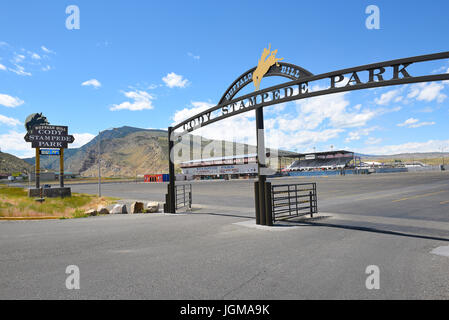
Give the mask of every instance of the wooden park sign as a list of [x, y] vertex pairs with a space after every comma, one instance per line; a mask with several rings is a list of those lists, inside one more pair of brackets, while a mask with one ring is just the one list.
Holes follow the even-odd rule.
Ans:
[[25, 136], [25, 140], [32, 143], [32, 148], [67, 148], [69, 143], [74, 142], [74, 138], [72, 135], [68, 135], [68, 126], [39, 125], [32, 128], [32, 133]]
[[[69, 143], [73, 143], [75, 140], [73, 136], [68, 134], [68, 126], [50, 125], [47, 120], [42, 114], [35, 113], [28, 116], [25, 122], [25, 126], [27, 130], [27, 133], [24, 138], [26, 142], [31, 142], [32, 148], [36, 148], [35, 165], [36, 165], [35, 174], [36, 189], [40, 189], [40, 155], [59, 155], [60, 159], [60, 171], [59, 175], [60, 189], [64, 189], [64, 149], [67, 148]], [[41, 150], [41, 148], [48, 148], [57, 149], [50, 152], [47, 150]], [[58, 194], [63, 195], [62, 191]]]

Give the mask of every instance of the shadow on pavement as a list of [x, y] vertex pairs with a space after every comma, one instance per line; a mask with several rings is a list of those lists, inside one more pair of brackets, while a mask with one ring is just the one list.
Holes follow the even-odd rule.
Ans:
[[335, 224], [318, 222], [310, 221], [298, 221], [290, 220], [286, 222], [296, 225], [301, 224], [299, 225], [304, 225], [326, 227], [344, 229], [361, 231], [391, 235], [407, 237], [423, 239], [434, 240], [449, 242], [449, 238], [444, 238], [440, 237], [423, 235], [410, 233], [401, 232], [381, 229], [377, 228], [369, 227], [358, 226], [343, 224]]

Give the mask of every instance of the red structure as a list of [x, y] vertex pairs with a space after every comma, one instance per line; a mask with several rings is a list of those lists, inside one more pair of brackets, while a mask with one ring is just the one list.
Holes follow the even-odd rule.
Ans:
[[144, 175], [144, 182], [158, 182], [156, 183], [164, 182], [169, 180], [169, 175], [167, 174], [151, 174], [149, 175]]

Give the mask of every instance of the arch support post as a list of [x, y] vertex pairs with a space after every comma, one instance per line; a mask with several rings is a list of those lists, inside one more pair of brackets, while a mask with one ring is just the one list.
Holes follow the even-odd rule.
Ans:
[[172, 127], [168, 127], [168, 151], [169, 173], [169, 182], [167, 190], [166, 199], [164, 206], [164, 212], [169, 213], [176, 213], [176, 206], [175, 201], [176, 203], [175, 186], [175, 176], [174, 159], [171, 158], [171, 152], [174, 146], [174, 143], [172, 135], [173, 129]]
[[258, 183], [254, 185], [258, 190], [256, 191], [258, 196], [256, 196], [255, 201], [257, 202], [255, 206], [256, 210], [256, 224], [267, 225], [266, 216], [266, 173], [264, 169], [265, 167], [266, 161], [265, 159], [266, 155], [264, 139], [264, 123], [263, 108], [257, 108], [256, 112], [257, 146], [257, 152], [258, 174]]

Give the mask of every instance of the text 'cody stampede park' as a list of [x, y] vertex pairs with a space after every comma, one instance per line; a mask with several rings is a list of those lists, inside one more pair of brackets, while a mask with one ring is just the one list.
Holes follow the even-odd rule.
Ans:
[[[347, 88], [340, 91], [347, 91], [349, 87], [357, 87], [372, 83], [381, 83], [386, 81], [412, 78], [406, 69], [411, 63], [405, 63], [403, 64], [397, 64], [385, 67], [380, 67], [338, 74], [334, 73], [329, 76], [312, 76], [303, 78], [304, 81], [297, 80], [286, 84], [276, 86], [274, 90], [261, 90], [252, 94], [248, 94], [212, 108], [195, 117], [188, 120], [180, 124], [185, 132], [191, 131], [200, 127], [232, 115], [255, 109], [260, 106], [266, 106], [298, 99], [302, 96], [309, 97], [317, 95], [321, 92], [333, 91], [338, 92], [338, 88]], [[312, 92], [309, 88], [309, 82], [326, 79], [330, 80], [327, 88], [320, 88]], [[231, 88], [230, 91], [235, 90], [251, 81], [251, 73], [249, 73], [235, 84], [236, 88]], [[391, 74], [390, 78], [386, 76], [386, 68], [390, 68]], [[367, 80], [363, 82], [359, 74], [363, 72]], [[294, 72], [294, 70], [289, 70], [283, 68], [282, 72]], [[345, 78], [345, 74], [350, 75]]]

